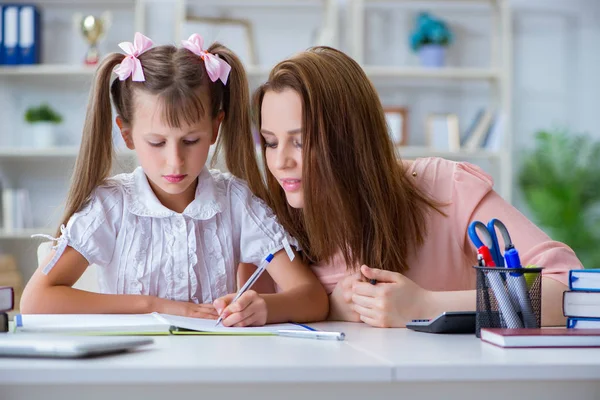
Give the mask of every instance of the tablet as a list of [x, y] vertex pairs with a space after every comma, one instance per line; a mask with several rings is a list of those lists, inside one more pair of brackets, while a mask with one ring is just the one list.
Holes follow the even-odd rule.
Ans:
[[5, 333], [0, 335], [0, 356], [29, 357], [81, 358], [123, 352], [154, 343], [153, 339], [149, 338], [106, 336], [64, 336], [60, 335], [16, 334]]
[[454, 311], [452, 312], [445, 312], [432, 319], [416, 319], [406, 324], [406, 328], [421, 332], [436, 333], [476, 333], [476, 311]]

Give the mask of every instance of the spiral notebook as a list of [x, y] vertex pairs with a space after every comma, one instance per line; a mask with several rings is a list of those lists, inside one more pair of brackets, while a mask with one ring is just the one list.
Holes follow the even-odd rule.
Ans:
[[15, 316], [15, 332], [40, 333], [80, 334], [91, 335], [167, 335], [171, 334], [218, 335], [275, 335], [280, 330], [313, 330], [305, 325], [288, 323], [280, 324], [269, 324], [264, 326], [239, 328], [233, 327], [215, 326], [216, 321], [211, 319], [192, 318], [156, 313], [148, 314], [20, 314]]

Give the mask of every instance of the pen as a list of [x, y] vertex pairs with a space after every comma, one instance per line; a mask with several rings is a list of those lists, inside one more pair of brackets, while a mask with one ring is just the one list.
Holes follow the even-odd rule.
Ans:
[[315, 339], [320, 340], [332, 340], [343, 341], [345, 338], [345, 333], [341, 332], [319, 331], [311, 331], [289, 330], [278, 330], [277, 332], [278, 336], [292, 337], [299, 338]]
[[[509, 293], [520, 309], [525, 328], [538, 328], [536, 319], [533, 311], [528, 293], [526, 280], [522, 273], [510, 272], [509, 277], [513, 283], [508, 285]], [[514, 246], [512, 246], [504, 253], [507, 268], [522, 268], [519, 255]]]
[[[229, 303], [232, 304], [239, 299], [240, 296], [252, 286], [264, 271], [269, 263], [270, 263], [274, 256], [271, 254], [269, 254], [264, 261], [261, 266], [256, 269], [256, 270], [251, 276], [237, 293], [233, 300]], [[216, 326], [220, 324], [223, 318], [220, 315], [215, 325]]]

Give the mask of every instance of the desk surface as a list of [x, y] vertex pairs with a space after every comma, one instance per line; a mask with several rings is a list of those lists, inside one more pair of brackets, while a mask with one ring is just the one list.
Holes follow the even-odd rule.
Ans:
[[320, 323], [313, 326], [323, 329], [345, 331], [347, 340], [343, 342], [277, 337], [181, 336], [156, 336], [154, 345], [131, 353], [83, 360], [69, 360], [0, 358], [0, 384], [88, 383], [204, 383], [235, 382], [239, 383], [266, 382], [377, 382], [464, 381], [577, 380], [600, 380], [600, 349], [502, 349], [482, 342], [473, 335], [439, 335], [415, 332], [405, 329], [376, 329], [363, 324], [341, 323]]

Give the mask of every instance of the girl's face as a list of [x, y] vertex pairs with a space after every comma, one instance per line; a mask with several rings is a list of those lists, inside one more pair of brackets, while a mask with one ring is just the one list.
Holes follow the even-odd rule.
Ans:
[[[117, 120], [128, 148], [135, 150], [139, 161], [157, 198], [167, 207], [177, 212], [182, 212], [185, 208], [195, 197], [196, 181], [206, 162], [210, 146], [215, 143], [222, 116], [214, 120], [204, 117], [194, 125], [183, 125], [178, 128], [169, 127], [162, 119], [162, 104], [158, 96], [140, 91], [136, 92], [134, 117], [130, 129], [123, 127], [121, 122]], [[203, 104], [209, 104], [208, 93], [202, 100]]]
[[289, 205], [295, 208], [303, 208], [304, 204], [302, 178], [302, 103], [299, 94], [291, 89], [286, 89], [280, 92], [267, 91], [263, 98], [261, 109], [261, 133], [266, 143], [266, 148], [265, 152], [267, 165], [269, 170], [277, 180], [285, 192]]

